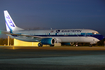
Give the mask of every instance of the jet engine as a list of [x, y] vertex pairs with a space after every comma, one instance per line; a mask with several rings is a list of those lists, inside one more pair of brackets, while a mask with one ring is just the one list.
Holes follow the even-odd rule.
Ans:
[[41, 40], [41, 44], [50, 45], [55, 45], [53, 44], [57, 41], [55, 39], [51, 38], [44, 38]]

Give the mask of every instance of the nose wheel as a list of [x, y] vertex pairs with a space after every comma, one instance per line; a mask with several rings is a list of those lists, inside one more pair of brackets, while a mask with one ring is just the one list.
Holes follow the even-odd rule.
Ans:
[[92, 47], [92, 44], [90, 44], [90, 47]]

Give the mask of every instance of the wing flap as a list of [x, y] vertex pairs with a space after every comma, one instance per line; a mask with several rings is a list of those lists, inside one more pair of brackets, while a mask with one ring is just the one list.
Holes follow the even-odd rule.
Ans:
[[23, 36], [29, 37], [40, 38], [41, 39], [45, 37], [35, 36], [22, 34], [15, 34], [7, 32], [2, 31], [1, 33], [4, 34], [12, 35]]

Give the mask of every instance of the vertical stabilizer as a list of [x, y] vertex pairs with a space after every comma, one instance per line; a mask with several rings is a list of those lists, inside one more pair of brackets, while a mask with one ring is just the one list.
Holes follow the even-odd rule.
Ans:
[[4, 13], [5, 20], [6, 26], [7, 31], [10, 32], [15, 31], [22, 30], [24, 30], [16, 26], [14, 22], [9, 14], [7, 10], [5, 10]]

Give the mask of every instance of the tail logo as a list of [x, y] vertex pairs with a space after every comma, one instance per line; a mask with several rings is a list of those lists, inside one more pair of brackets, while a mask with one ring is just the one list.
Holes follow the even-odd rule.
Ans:
[[8, 24], [9, 22], [10, 26], [15, 27], [15, 26], [12, 21], [10, 17], [8, 16], [6, 16], [7, 22]]

